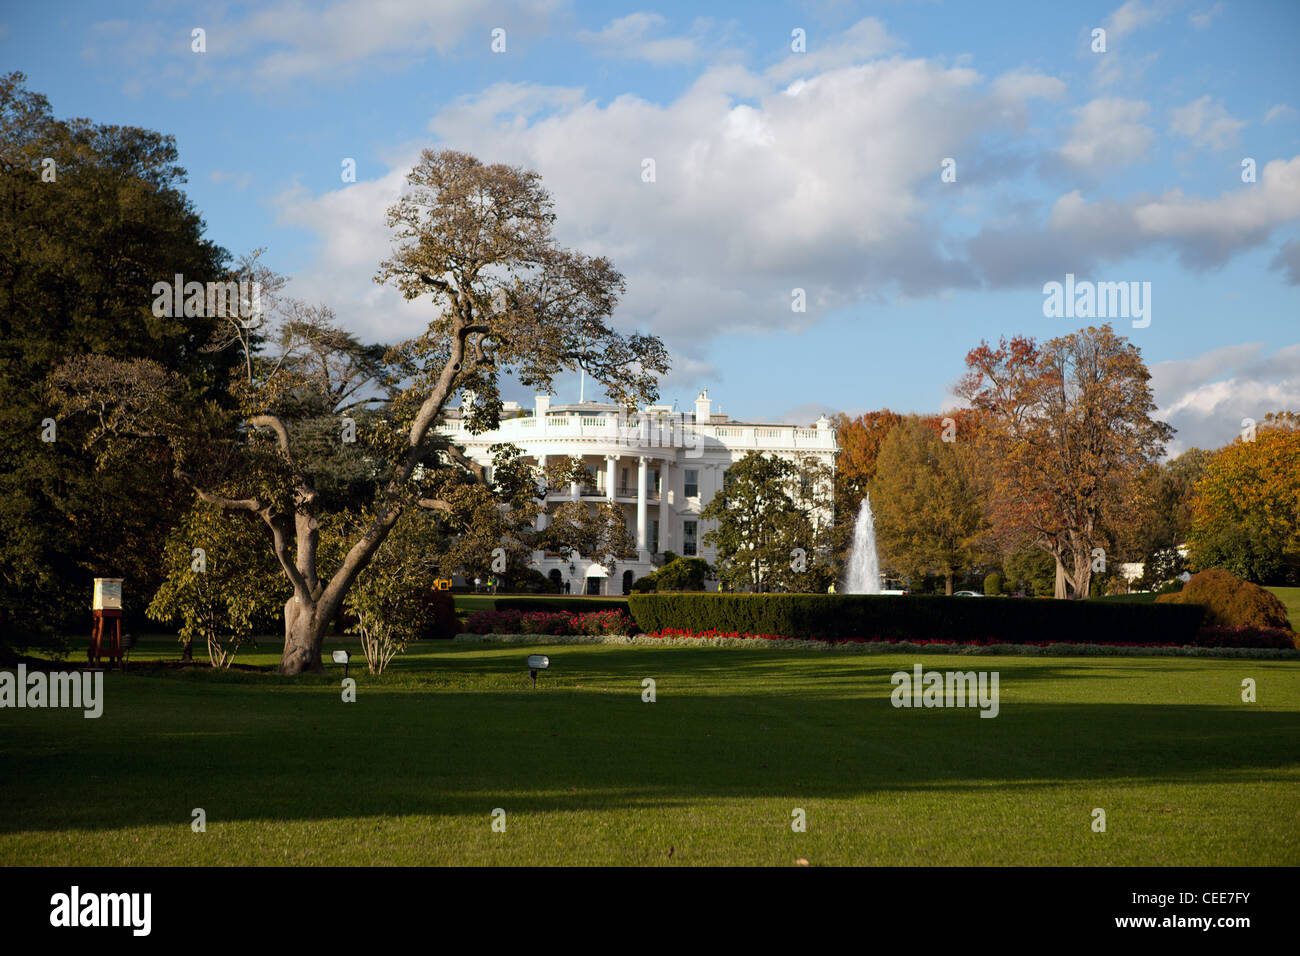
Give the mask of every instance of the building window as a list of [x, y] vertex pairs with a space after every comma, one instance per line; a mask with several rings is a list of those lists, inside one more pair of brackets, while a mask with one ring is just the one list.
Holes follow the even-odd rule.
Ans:
[[649, 532], [649, 549], [651, 553], [659, 553], [659, 529], [660, 521], [651, 519], [650, 523]]
[[687, 557], [693, 557], [697, 555], [697, 521], [685, 521], [683, 531], [683, 555]]
[[684, 496], [690, 498], [699, 496], [699, 471], [696, 469], [686, 469], [684, 472]]

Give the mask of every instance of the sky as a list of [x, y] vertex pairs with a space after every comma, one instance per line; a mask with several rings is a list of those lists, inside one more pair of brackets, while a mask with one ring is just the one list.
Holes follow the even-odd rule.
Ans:
[[[1050, 339], [1108, 319], [1048, 313], [1049, 283], [1121, 283], [1140, 296], [1111, 323], [1143, 352], [1160, 412], [1178, 431], [1168, 451], [1219, 446], [1270, 411], [1300, 408], [1300, 2], [1158, 0], [1111, 3], [766, 2], [613, 4], [534, 0], [511, 4], [416, 0], [271, 0], [261, 3], [55, 2], [0, 5], [0, 61], [49, 98], [56, 116], [146, 127], [174, 135], [208, 237], [236, 255], [264, 247], [264, 262], [291, 279], [287, 294], [332, 307], [342, 325], [367, 341], [395, 342], [423, 330], [430, 310], [372, 279], [391, 242], [384, 218], [423, 148], [453, 148], [538, 171], [555, 199], [557, 237], [569, 247], [609, 257], [627, 280], [613, 324], [662, 336], [673, 359], [660, 399], [688, 410], [704, 386], [721, 410], [738, 419], [808, 423], [822, 413], [951, 408], [967, 350], [1005, 335]], [[557, 400], [577, 400], [577, 379], [561, 378]]]

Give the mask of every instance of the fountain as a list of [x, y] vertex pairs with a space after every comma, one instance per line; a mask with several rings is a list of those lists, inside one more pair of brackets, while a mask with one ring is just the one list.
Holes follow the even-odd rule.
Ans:
[[844, 591], [850, 594], [881, 594], [881, 581], [874, 526], [874, 520], [868, 496], [864, 495], [854, 531], [846, 584]]

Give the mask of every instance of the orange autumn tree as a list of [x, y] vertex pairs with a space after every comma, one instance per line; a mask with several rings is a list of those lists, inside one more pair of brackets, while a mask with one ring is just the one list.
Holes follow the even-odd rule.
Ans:
[[1216, 566], [1258, 584], [1284, 584], [1300, 578], [1300, 419], [1292, 412], [1268, 415], [1253, 434], [1238, 438], [1215, 455], [1194, 490], [1192, 526], [1189, 535], [1193, 567], [1199, 571]]
[[836, 513], [849, 512], [854, 515], [876, 470], [876, 463], [883, 443], [889, 432], [903, 420], [903, 416], [888, 409], [865, 413], [853, 418], [841, 412], [831, 417], [831, 421], [836, 431], [836, 440], [839, 450], [836, 459]]
[[1056, 566], [1055, 597], [1067, 597], [1067, 585], [1078, 596], [1088, 596], [1095, 563], [1106, 555], [1107, 528], [1127, 527], [1139, 518], [1146, 500], [1142, 472], [1160, 456], [1173, 428], [1150, 417], [1155, 408], [1148, 372], [1137, 348], [1104, 324], [1050, 340], [1041, 346], [1028, 337], [1003, 338], [996, 349], [984, 343], [967, 354], [967, 371], [956, 392], [982, 414], [981, 440], [992, 483], [990, 514], [994, 532], [1004, 546], [1034, 546], [1053, 556]]

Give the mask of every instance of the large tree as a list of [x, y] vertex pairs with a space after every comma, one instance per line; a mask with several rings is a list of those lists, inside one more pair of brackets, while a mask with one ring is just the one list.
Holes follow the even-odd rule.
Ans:
[[853, 418], [841, 412], [832, 416], [831, 422], [835, 429], [837, 448], [835, 480], [837, 514], [847, 514], [850, 522], [856, 517], [857, 510], [875, 474], [878, 457], [885, 438], [903, 420], [903, 416], [888, 409], [863, 413]]
[[0, 341], [0, 440], [7, 452], [0, 459], [0, 659], [29, 644], [58, 644], [60, 633], [86, 622], [93, 576], [125, 577], [128, 612], [135, 617], [162, 578], [162, 538], [186, 505], [184, 487], [172, 478], [172, 457], [164, 441], [144, 441], [111, 472], [96, 472], [83, 440], [94, 419], [61, 419], [44, 386], [49, 371], [73, 356], [98, 355], [144, 360], [174, 373], [181, 397], [207, 396], [220, 403], [232, 355], [202, 350], [215, 325], [208, 317], [156, 316], [151, 312], [151, 283], [179, 274], [201, 283], [225, 277], [227, 254], [203, 237], [203, 222], [180, 188], [185, 179], [173, 138], [149, 130], [55, 118], [47, 98], [27, 89], [22, 73], [0, 76]]
[[[615, 332], [609, 322], [624, 283], [610, 261], [563, 248], [552, 235], [553, 203], [536, 172], [480, 161], [462, 152], [426, 150], [407, 178], [407, 190], [387, 212], [395, 243], [392, 255], [381, 262], [375, 280], [395, 285], [408, 299], [429, 298], [437, 312], [425, 333], [390, 350], [383, 368], [362, 368], [366, 383], [343, 394], [333, 387], [343, 373], [331, 364], [288, 360], [324, 322], [289, 332], [295, 351], [229, 325], [241, 357], [237, 413], [229, 416], [209, 406], [167, 419], [161, 430], [181, 449], [181, 472], [205, 502], [224, 511], [257, 515], [270, 531], [273, 550], [293, 593], [284, 605], [285, 641], [280, 673], [321, 671], [321, 643], [351, 586], [405, 512], [417, 506], [452, 514], [458, 504], [438, 495], [451, 472], [490, 488], [485, 469], [437, 434], [435, 426], [447, 402], [463, 388], [475, 393], [468, 427], [477, 432], [496, 427], [502, 407], [498, 384], [504, 374], [526, 386], [547, 391], [560, 371], [581, 369], [602, 383], [613, 401], [626, 405], [655, 398], [657, 378], [667, 369], [666, 353], [656, 337]], [[339, 473], [337, 459], [352, 448], [371, 492], [364, 525], [328, 576], [318, 563], [320, 520], [352, 486], [322, 490]], [[361, 402], [351, 422], [337, 420], [328, 436], [313, 425], [332, 399]], [[157, 420], [174, 407], [164, 387], [138, 420]], [[324, 346], [331, 355], [352, 352], [356, 361], [369, 354], [345, 340]]]
[[1105, 530], [1135, 523], [1144, 508], [1146, 491], [1140, 476], [1160, 455], [1173, 428], [1150, 417], [1155, 410], [1148, 371], [1137, 348], [1105, 325], [1049, 340], [1041, 346], [1029, 338], [1002, 339], [996, 349], [984, 343], [967, 354], [967, 371], [957, 391], [984, 415], [981, 436], [994, 477], [991, 501], [991, 521], [1005, 548], [1022, 543], [1043, 549], [1056, 560], [1056, 597], [1067, 597], [1067, 583], [1077, 596], [1088, 597], [1094, 563], [1111, 544]]
[[971, 441], [944, 441], [941, 433], [921, 419], [912, 415], [890, 432], [880, 451], [871, 490], [878, 546], [884, 561], [892, 569], [916, 581], [932, 570], [944, 577], [947, 595], [953, 593], [956, 574], [975, 565], [983, 555], [982, 538], [986, 527], [976, 455]]
[[1282, 585], [1300, 582], [1300, 430], [1295, 416], [1284, 413], [1267, 417], [1251, 440], [1237, 439], [1213, 456], [1196, 485], [1189, 538], [1194, 569], [1223, 568], [1254, 583]]
[[723, 487], [700, 514], [701, 520], [717, 522], [704, 536], [704, 542], [718, 549], [717, 574], [724, 584], [736, 590], [762, 591], [775, 589], [795, 591], [822, 591], [833, 578], [830, 527], [834, 483], [828, 469], [813, 457], [797, 461], [751, 451], [727, 470]]

